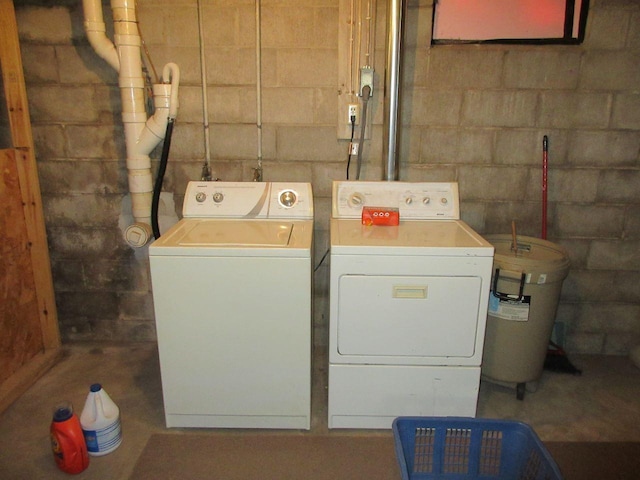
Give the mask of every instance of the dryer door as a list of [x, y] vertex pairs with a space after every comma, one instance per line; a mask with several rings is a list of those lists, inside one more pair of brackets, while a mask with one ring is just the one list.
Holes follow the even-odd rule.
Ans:
[[399, 276], [377, 275], [344, 275], [339, 279], [338, 336], [338, 353], [342, 356], [362, 356], [371, 357], [372, 363], [385, 362], [385, 357], [471, 357], [475, 354], [481, 284], [481, 278], [472, 276]]

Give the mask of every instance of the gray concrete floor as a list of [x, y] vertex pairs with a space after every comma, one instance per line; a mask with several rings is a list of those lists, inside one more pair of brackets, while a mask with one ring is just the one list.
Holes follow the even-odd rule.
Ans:
[[[0, 416], [0, 478], [30, 480], [68, 478], [67, 474], [58, 470], [52, 457], [48, 433], [53, 405], [62, 400], [72, 400], [77, 412], [81, 411], [90, 385], [99, 382], [120, 407], [124, 443], [115, 451], [102, 457], [92, 457], [89, 469], [73, 478], [98, 480], [128, 479], [151, 433], [165, 432], [159, 367], [156, 344], [115, 345], [95, 344], [74, 344], [64, 346], [64, 358]], [[571, 362], [584, 371], [582, 377], [545, 372], [535, 392], [527, 392], [523, 401], [517, 400], [514, 389], [482, 382], [478, 410], [478, 417], [522, 420], [532, 426], [543, 441], [640, 441], [640, 372], [627, 357], [571, 356]], [[327, 433], [326, 385], [327, 364], [325, 351], [317, 351], [315, 359], [311, 434]], [[197, 430], [204, 434], [223, 434], [224, 430]], [[365, 435], [388, 434], [380, 431], [359, 431]], [[171, 434], [180, 434], [187, 430], [170, 429]], [[331, 431], [338, 436], [346, 431]]]

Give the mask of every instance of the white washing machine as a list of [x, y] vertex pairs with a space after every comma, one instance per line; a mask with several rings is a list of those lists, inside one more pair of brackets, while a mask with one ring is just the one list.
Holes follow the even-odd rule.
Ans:
[[[330, 320], [328, 416], [328, 428], [391, 428], [393, 419], [399, 416], [475, 416], [476, 412], [494, 248], [459, 218], [459, 199], [457, 183], [353, 182], [333, 182], [330, 257]], [[363, 206], [398, 208], [400, 220], [398, 226], [364, 225], [361, 219]]]
[[205, 427], [310, 429], [311, 396], [311, 324], [313, 205], [311, 185], [304, 183], [190, 182], [186, 191], [182, 219], [150, 246], [149, 253], [166, 423], [167, 427]]

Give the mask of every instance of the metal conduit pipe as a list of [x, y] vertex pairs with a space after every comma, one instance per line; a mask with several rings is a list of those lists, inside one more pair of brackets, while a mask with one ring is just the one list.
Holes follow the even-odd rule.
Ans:
[[141, 44], [137, 22], [135, 4], [134, 0], [111, 0], [114, 23], [114, 36], [115, 46], [106, 36], [106, 30], [103, 19], [101, 0], [82, 0], [85, 17], [85, 29], [90, 42], [96, 52], [118, 71], [120, 91], [127, 157], [126, 161], [134, 222], [125, 232], [125, 237], [131, 246], [139, 247], [145, 245], [151, 238], [151, 207], [153, 191], [153, 184], [149, 154], [164, 138], [169, 117], [174, 119], [177, 114], [178, 102], [179, 68], [174, 64], [167, 64], [163, 71], [163, 84], [153, 85], [155, 112], [151, 118], [147, 118], [144, 93], [145, 83], [142, 69]]
[[384, 114], [384, 127], [383, 150], [385, 157], [385, 180], [391, 181], [398, 180], [399, 175], [398, 152], [398, 139], [399, 135], [398, 126], [400, 115], [399, 103], [401, 79], [403, 23], [404, 5], [403, 0], [389, 0], [387, 11], [387, 32], [386, 51], [387, 49], [385, 77]]

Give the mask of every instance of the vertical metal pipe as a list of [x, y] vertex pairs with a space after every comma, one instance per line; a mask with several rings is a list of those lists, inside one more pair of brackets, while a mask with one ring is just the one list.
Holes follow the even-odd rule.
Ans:
[[403, 0], [389, 0], [387, 11], [387, 28], [385, 84], [384, 114], [385, 118], [383, 150], [386, 156], [385, 167], [385, 180], [391, 181], [397, 180], [399, 171], [397, 158], [398, 122], [400, 117], [399, 96], [401, 77], [401, 53], [403, 30], [403, 18], [404, 4]]

